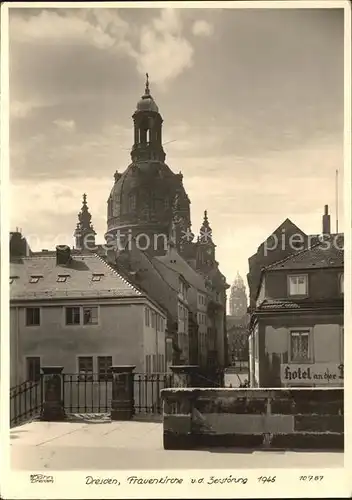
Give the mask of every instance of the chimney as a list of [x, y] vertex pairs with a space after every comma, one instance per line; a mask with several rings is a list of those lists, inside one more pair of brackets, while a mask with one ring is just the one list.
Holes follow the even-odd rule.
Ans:
[[10, 233], [10, 259], [13, 258], [27, 257], [32, 253], [26, 240], [22, 235], [20, 231], [16, 227], [16, 231]]
[[324, 214], [322, 218], [322, 233], [325, 234], [330, 234], [331, 231], [330, 216], [328, 213], [328, 205], [325, 205], [324, 210]]
[[56, 247], [56, 265], [60, 266], [66, 266], [70, 263], [71, 259], [71, 250], [69, 246], [67, 245], [60, 245]]

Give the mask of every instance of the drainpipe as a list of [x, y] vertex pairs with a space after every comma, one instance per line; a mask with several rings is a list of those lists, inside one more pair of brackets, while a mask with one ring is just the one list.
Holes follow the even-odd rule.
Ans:
[[21, 366], [20, 361], [20, 351], [19, 344], [20, 340], [19, 330], [20, 332], [19, 325], [19, 308], [17, 305], [16, 310], [16, 376], [15, 378], [17, 386], [20, 383], [19, 378], [20, 380], [19, 373], [19, 366]]
[[158, 314], [156, 311], [155, 316], [155, 322], [156, 340], [156, 362], [157, 368], [159, 364], [158, 351], [158, 335], [157, 320]]

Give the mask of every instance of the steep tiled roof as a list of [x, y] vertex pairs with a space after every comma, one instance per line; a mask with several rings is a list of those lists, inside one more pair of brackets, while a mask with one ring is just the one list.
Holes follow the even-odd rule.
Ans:
[[[10, 287], [10, 296], [12, 300], [27, 300], [53, 298], [73, 298], [82, 297], [86, 298], [95, 297], [135, 297], [142, 296], [142, 293], [97, 255], [93, 254], [73, 254], [69, 265], [65, 266], [56, 264], [56, 255], [51, 252], [42, 252], [32, 256], [18, 259], [10, 263], [10, 278], [15, 277]], [[29, 282], [32, 275], [39, 277], [38, 282], [34, 283]], [[57, 281], [59, 276], [67, 276], [66, 282]], [[100, 275], [100, 280], [92, 280], [93, 275]]]
[[266, 267], [265, 270], [281, 270], [285, 269], [290, 270], [298, 269], [321, 268], [343, 267], [344, 263], [344, 234], [335, 234], [333, 235], [325, 236], [324, 241], [319, 241], [318, 243], [312, 244], [308, 248], [297, 253], [289, 256], [284, 259]]
[[174, 271], [182, 275], [187, 282], [195, 288], [200, 291], [206, 293], [205, 281], [204, 281], [203, 277], [194, 270], [180, 255], [176, 250], [172, 249], [165, 255], [157, 257], [155, 259]]
[[317, 309], [331, 307], [335, 307], [339, 308], [343, 307], [343, 297], [339, 298], [326, 300], [321, 300], [303, 299], [299, 301], [292, 301], [284, 299], [266, 299], [258, 306], [258, 310], [268, 311], [273, 310], [273, 311], [282, 310], [294, 310]]
[[[132, 271], [131, 277], [142, 290], [158, 304], [167, 311], [169, 312], [171, 318], [176, 321], [177, 317], [177, 292], [159, 271], [156, 267], [156, 261], [136, 246], [133, 238], [131, 247], [127, 254], [127, 267], [124, 274], [128, 277], [130, 271]], [[121, 253], [117, 259], [117, 266], [126, 264]], [[127, 268], [131, 266], [130, 270]]]

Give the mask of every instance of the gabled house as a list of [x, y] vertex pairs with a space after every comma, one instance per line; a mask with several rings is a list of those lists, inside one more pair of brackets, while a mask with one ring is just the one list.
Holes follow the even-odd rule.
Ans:
[[313, 244], [317, 241], [317, 236], [306, 235], [300, 228], [289, 219], [286, 219], [283, 223], [279, 225], [271, 235], [258, 247], [257, 252], [248, 259], [249, 267], [249, 272], [247, 278], [250, 294], [250, 308], [254, 307], [261, 274], [261, 269], [276, 262], [296, 253]]
[[[21, 243], [12, 251], [10, 266], [10, 326], [11, 386], [26, 380], [37, 380], [42, 366], [62, 366], [65, 373], [85, 373], [89, 376], [94, 373], [104, 377], [111, 365], [136, 365], [136, 372], [146, 372], [151, 365], [154, 371], [165, 371], [166, 342], [165, 337], [167, 314], [158, 303], [124, 277], [99, 256], [91, 252], [80, 252], [72, 250], [67, 246], [57, 247], [56, 251], [28, 252], [21, 236], [15, 240]], [[147, 316], [154, 318], [152, 322], [145, 321]]]
[[[184, 289], [183, 288], [182, 282], [186, 283], [187, 297], [187, 302], [189, 313], [188, 319], [189, 333], [189, 363], [197, 365], [202, 369], [207, 368], [209, 346], [208, 341], [208, 329], [209, 325], [207, 309], [210, 297], [210, 293], [206, 286], [206, 282], [202, 275], [196, 272], [186, 260], [180, 255], [175, 247], [171, 245], [166, 254], [155, 258], [157, 267], [161, 273], [167, 273], [171, 271], [175, 273], [179, 276], [180, 290]], [[183, 293], [179, 292], [181, 299]]]
[[344, 234], [326, 234], [308, 248], [300, 251], [262, 269], [260, 277], [255, 307], [251, 317], [249, 346], [250, 356], [250, 381], [252, 387], [333, 386], [343, 386], [344, 291], [343, 293], [344, 267]]

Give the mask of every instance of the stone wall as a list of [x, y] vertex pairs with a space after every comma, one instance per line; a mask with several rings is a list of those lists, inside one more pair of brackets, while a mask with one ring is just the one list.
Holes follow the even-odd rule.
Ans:
[[168, 389], [160, 391], [163, 402], [163, 428], [165, 449], [182, 449], [213, 446], [230, 447], [262, 448], [344, 449], [344, 402], [343, 389], [222, 389]]

